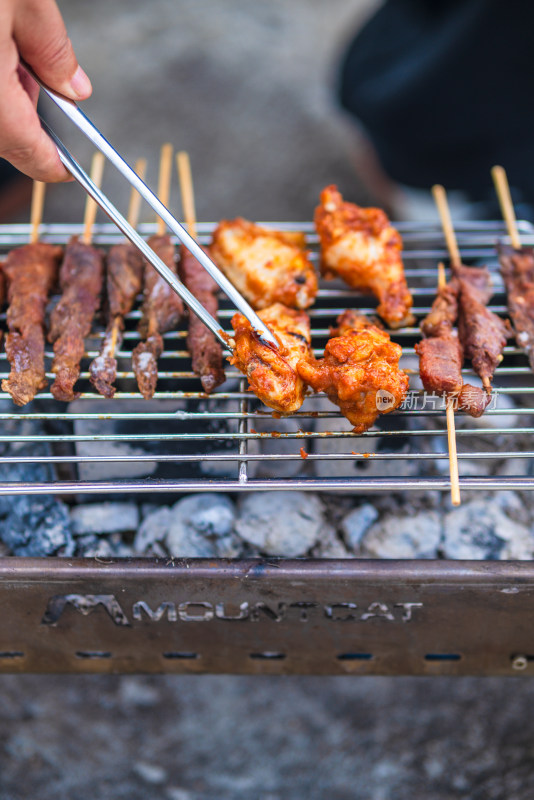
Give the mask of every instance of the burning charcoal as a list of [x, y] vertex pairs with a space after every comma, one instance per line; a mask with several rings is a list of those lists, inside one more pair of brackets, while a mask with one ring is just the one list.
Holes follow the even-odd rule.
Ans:
[[132, 545], [127, 543], [124, 538], [124, 534], [120, 532], [116, 532], [107, 537], [109, 543], [114, 557], [134, 557], [135, 554]]
[[72, 538], [69, 514], [66, 505], [52, 496], [25, 496], [13, 498], [10, 512], [0, 525], [0, 537], [16, 556], [30, 556], [39, 557], [51, 555], [70, 556], [74, 554], [74, 542]]
[[337, 535], [335, 529], [329, 525], [325, 525], [322, 530], [320, 540], [317, 546], [312, 549], [311, 553], [312, 557], [323, 558], [340, 559], [353, 557], [348, 550], [341, 538]]
[[164, 506], [154, 510], [146, 516], [138, 530], [134, 540], [134, 550], [136, 554], [151, 554], [155, 545], [164, 541], [169, 530], [172, 518], [171, 508]]
[[318, 497], [310, 493], [294, 491], [275, 491], [273, 492], [253, 492], [242, 498], [239, 504], [238, 518], [235, 527], [236, 533], [245, 541], [257, 547], [265, 554], [289, 557], [295, 557], [303, 555], [319, 542], [324, 525], [324, 506]]
[[[0, 480], [8, 482], [44, 482], [54, 480], [54, 475], [51, 466], [46, 464], [32, 464], [16, 463], [14, 464], [2, 464], [0, 467]], [[14, 505], [19, 498], [15, 498], [11, 495], [0, 495], [0, 516], [5, 516], [12, 510]], [[17, 451], [17, 455], [31, 455], [30, 451], [27, 447]], [[33, 455], [40, 455], [43, 453], [37, 453], [34, 448]]]
[[365, 503], [351, 511], [342, 519], [341, 528], [345, 542], [354, 553], [359, 550], [362, 538], [371, 525], [377, 520], [379, 515], [377, 509], [369, 503]]
[[139, 514], [136, 503], [105, 502], [99, 503], [81, 504], [73, 508], [71, 512], [73, 535], [92, 534], [105, 534], [128, 531], [135, 531], [139, 523]]
[[187, 497], [179, 501], [171, 508], [171, 522], [165, 539], [165, 543], [170, 555], [178, 557], [215, 557], [220, 554], [219, 541], [224, 543], [223, 547], [227, 552], [235, 517], [235, 508], [233, 503], [226, 495], [212, 494], [200, 494]]
[[439, 514], [431, 511], [403, 517], [396, 515], [388, 516], [371, 527], [363, 537], [361, 543], [363, 553], [369, 557], [395, 559], [420, 558], [425, 559], [437, 557], [441, 539], [441, 520]]
[[[257, 447], [259, 452], [264, 455], [279, 454], [283, 455], [290, 454], [298, 454], [301, 446], [308, 447], [306, 442], [293, 439], [278, 438], [276, 433], [296, 433], [303, 424], [297, 419], [274, 418], [270, 416], [263, 419], [254, 419], [251, 425], [258, 433], [275, 433], [273, 437], [267, 436], [254, 443]], [[249, 472], [253, 477], [268, 478], [278, 478], [293, 477], [301, 473], [307, 464], [304, 458], [293, 460], [281, 461], [277, 459], [249, 463]]]
[[[476, 476], [483, 476], [487, 475], [492, 466], [492, 462], [489, 462], [485, 459], [473, 459], [461, 458], [459, 461], [459, 473], [461, 477]], [[431, 442], [434, 452], [448, 453], [448, 445], [446, 436], [435, 436], [431, 438]], [[433, 462], [434, 468], [438, 474], [445, 476], [450, 476], [450, 468], [448, 456], [447, 458], [437, 459]], [[468, 417], [471, 423], [475, 421], [472, 417]], [[482, 448], [485, 442], [482, 442]], [[479, 449], [475, 447], [472, 449]]]
[[[136, 461], [135, 456], [146, 456], [146, 452], [143, 448], [124, 441], [89, 441], [75, 442], [76, 455], [81, 458], [77, 466], [79, 480], [102, 480], [147, 477], [153, 474], [157, 468], [157, 461]], [[68, 412], [74, 415], [74, 434], [84, 436], [95, 436], [103, 432], [110, 433], [118, 432], [118, 421], [105, 421], [97, 418], [87, 419], [76, 419], [76, 413], [104, 414], [109, 410], [108, 400], [78, 400], [68, 405]], [[139, 412], [140, 405], [134, 401], [113, 399], [113, 407], [118, 413]], [[95, 462], [84, 462], [83, 457], [96, 455], [105, 456], [123, 456], [125, 461]], [[143, 405], [144, 410], [154, 410]]]
[[454, 559], [497, 559], [502, 560], [511, 559], [528, 560], [534, 556], [534, 537], [525, 526], [513, 520], [503, 511], [501, 497], [492, 497], [465, 503], [449, 512], [445, 517], [442, 549], [444, 557]]
[[105, 538], [100, 537], [93, 534], [89, 534], [76, 537], [76, 556], [83, 557], [91, 557], [108, 558], [113, 555], [113, 551], [109, 541]]

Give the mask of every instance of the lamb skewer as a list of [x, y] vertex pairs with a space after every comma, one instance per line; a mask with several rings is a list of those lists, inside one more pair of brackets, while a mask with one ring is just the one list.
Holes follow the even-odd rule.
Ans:
[[534, 248], [522, 246], [508, 182], [505, 170], [498, 165], [492, 168], [492, 174], [501, 209], [512, 246], [500, 242], [497, 246], [501, 270], [507, 293], [507, 301], [509, 313], [512, 320], [517, 345], [526, 352], [530, 367], [534, 372]]
[[[73, 391], [80, 374], [80, 363], [85, 351], [85, 338], [89, 335], [94, 316], [99, 307], [103, 281], [103, 254], [91, 245], [94, 224], [96, 217], [97, 206], [93, 199], [87, 198], [82, 241], [73, 236], [68, 244], [60, 271], [60, 287], [63, 294], [51, 314], [48, 338], [54, 346], [54, 358], [51, 369], [56, 375], [51, 391], [56, 400], [70, 402], [78, 397], [80, 393]], [[104, 163], [103, 155], [97, 152], [92, 161], [91, 177], [94, 183], [99, 186], [101, 182]]]
[[464, 383], [461, 371], [464, 359], [462, 344], [454, 329], [458, 313], [458, 297], [460, 289], [458, 278], [454, 277], [446, 284], [443, 264], [438, 266], [439, 274], [438, 293], [431, 310], [420, 326], [425, 337], [414, 346], [420, 360], [420, 376], [426, 391], [448, 396], [448, 407], [456, 400], [457, 407], [474, 417], [480, 417], [491, 400], [483, 388]]
[[22, 406], [31, 401], [39, 390], [46, 388], [47, 384], [44, 361], [45, 341], [44, 329], [46, 304], [57, 279], [58, 267], [62, 252], [60, 247], [38, 241], [39, 229], [44, 201], [45, 184], [37, 181], [33, 184], [30, 243], [11, 251], [3, 265], [3, 272], [8, 282], [7, 334], [5, 340], [5, 350], [12, 369], [8, 377], [2, 381], [2, 389], [10, 394], [15, 404]]
[[[91, 383], [100, 394], [108, 398], [112, 398], [116, 390], [114, 386], [117, 372], [117, 361], [114, 353], [121, 345], [124, 326], [124, 318], [131, 310], [137, 296], [142, 289], [144, 261], [140, 252], [132, 243], [124, 242], [111, 247], [107, 258], [106, 285], [108, 312], [108, 323], [99, 354], [92, 362], [89, 369]], [[137, 227], [139, 215], [141, 196], [132, 188], [127, 220], [133, 228]], [[143, 180], [146, 168], [146, 159], [139, 159], [134, 167], [137, 173]]]
[[511, 333], [509, 323], [490, 311], [486, 305], [492, 294], [490, 274], [487, 268], [476, 268], [453, 264], [453, 271], [459, 283], [459, 306], [458, 329], [465, 356], [470, 359], [474, 370], [481, 379], [485, 390], [491, 395], [491, 382], [496, 368], [503, 358], [502, 353], [507, 340]]
[[[195, 314], [189, 314], [187, 346], [192, 358], [192, 369], [200, 378], [204, 391], [209, 394], [225, 381], [222, 350], [221, 344]], [[180, 276], [185, 285], [195, 296], [215, 319], [218, 311], [218, 286], [183, 244], [180, 250]], [[195, 203], [189, 156], [184, 151], [177, 153], [177, 163], [185, 222], [189, 233], [195, 238], [197, 237]]]
[[[145, 399], [150, 399], [154, 394], [156, 388], [158, 373], [158, 360], [163, 351], [163, 341], [162, 334], [176, 327], [184, 311], [182, 300], [156, 271], [152, 265], [144, 261], [144, 296], [141, 321], [139, 325], [139, 330], [142, 340], [135, 348], [132, 354], [132, 362], [139, 389]], [[157, 233], [148, 240], [148, 244], [170, 270], [177, 274], [174, 246], [169, 235], [165, 233], [165, 223], [158, 218]], [[165, 206], [169, 204], [170, 186], [170, 177], [172, 169], [172, 145], [166, 143], [161, 151], [158, 192], [158, 196]]]
[[[458, 339], [452, 335], [452, 329], [457, 313], [457, 290], [455, 286], [448, 286], [446, 280], [444, 266], [441, 262], [438, 266], [438, 293], [430, 313], [421, 323], [421, 328], [424, 334], [430, 337], [415, 345], [415, 350], [420, 356], [420, 373], [425, 389], [430, 390], [428, 375], [432, 375], [431, 365], [436, 363], [447, 383], [452, 382], [454, 389], [462, 382], [461, 371], [461, 352]], [[461, 504], [454, 412], [454, 407], [449, 394], [446, 398], [446, 413], [449, 459], [449, 469], [451, 484], [451, 502], [455, 507]]]
[[459, 337], [464, 352], [471, 360], [474, 370], [478, 374], [487, 393], [491, 395], [491, 381], [496, 368], [502, 359], [502, 352], [510, 332], [509, 324], [489, 310], [486, 305], [491, 296], [491, 282], [488, 270], [484, 268], [471, 268], [462, 264], [445, 191], [442, 186], [436, 185], [432, 190], [440, 216], [454, 275], [458, 281]]

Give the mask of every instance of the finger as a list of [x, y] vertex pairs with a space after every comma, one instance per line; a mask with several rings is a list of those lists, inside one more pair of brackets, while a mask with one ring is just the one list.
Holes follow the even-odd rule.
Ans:
[[20, 64], [17, 70], [19, 79], [22, 86], [30, 98], [35, 108], [37, 104], [39, 96], [40, 88], [32, 76]]
[[62, 94], [75, 100], [85, 99], [91, 94], [92, 88], [89, 79], [78, 63], [59, 10], [54, 0], [22, 0], [16, 5], [13, 23], [13, 35], [21, 56], [34, 70], [44, 83]]
[[71, 176], [61, 163], [55, 145], [42, 129], [37, 113], [31, 99], [20, 81], [18, 71], [18, 54], [15, 46], [12, 42], [0, 49], [0, 73], [3, 77], [0, 87], [0, 156], [9, 161], [18, 169], [34, 179], [49, 182], [58, 182], [68, 180]]

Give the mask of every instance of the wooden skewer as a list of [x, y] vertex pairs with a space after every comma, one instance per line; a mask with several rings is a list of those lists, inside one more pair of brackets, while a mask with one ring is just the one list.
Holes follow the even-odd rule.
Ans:
[[[92, 241], [93, 229], [96, 217], [98, 207], [95, 201], [89, 196], [86, 202], [84, 218], [84, 232], [81, 240], [86, 244], [90, 245]], [[90, 177], [94, 184], [99, 188], [101, 187], [105, 158], [101, 152], [96, 152], [93, 157], [91, 165], [91, 170]]]
[[[159, 175], [158, 186], [158, 197], [163, 204], [168, 208], [170, 196], [170, 187], [172, 168], [173, 144], [167, 143], [162, 145], [160, 153]], [[163, 236], [166, 230], [166, 226], [164, 221], [158, 217], [157, 220], [157, 235]]]
[[34, 181], [33, 186], [31, 202], [31, 209], [30, 220], [31, 226], [30, 239], [30, 243], [34, 244], [39, 240], [39, 229], [41, 224], [43, 212], [46, 183], [39, 181]]
[[[454, 410], [452, 398], [447, 398], [446, 403], [446, 414], [448, 441], [449, 463], [451, 486], [451, 501], [454, 506], [459, 506], [461, 501], [459, 483], [459, 477], [457, 453], [454, 412]], [[446, 284], [446, 280], [445, 271], [443, 263], [439, 263], [438, 268], [438, 288], [445, 288]]]
[[177, 152], [176, 160], [179, 177], [181, 196], [184, 218], [188, 232], [195, 238], [197, 238], [197, 225], [195, 203], [190, 161], [188, 153], [184, 151]]
[[521, 249], [521, 243], [517, 223], [506, 172], [502, 166], [494, 166], [491, 171], [501, 210], [513, 248], [517, 250]]
[[[131, 227], [135, 229], [138, 224], [142, 198], [135, 188], [132, 188], [128, 209], [127, 220]], [[121, 317], [119, 315], [114, 318], [111, 334], [110, 347], [110, 357], [114, 356], [121, 323]], [[147, 162], [146, 159], [142, 158], [135, 162], [135, 171], [143, 181], [146, 173]]]
[[461, 264], [461, 259], [456, 237], [453, 226], [445, 188], [441, 185], [434, 185], [432, 188], [432, 193], [439, 213], [444, 234], [451, 261], [455, 266]]
[[[142, 198], [135, 188], [132, 188], [128, 209], [127, 220], [131, 227], [136, 228], [138, 224]], [[146, 159], [142, 158], [136, 161], [134, 167], [135, 171], [142, 180], [144, 180], [146, 172], [147, 163]]]

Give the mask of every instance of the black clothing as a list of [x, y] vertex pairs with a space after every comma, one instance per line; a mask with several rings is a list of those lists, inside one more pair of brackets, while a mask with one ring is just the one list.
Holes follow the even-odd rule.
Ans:
[[517, 0], [388, 0], [351, 43], [342, 63], [339, 90], [341, 105], [361, 121], [376, 149], [385, 170], [392, 179], [411, 186], [426, 188], [439, 181], [449, 189], [462, 189], [476, 199], [486, 197], [491, 187], [490, 168], [498, 162], [506, 168], [511, 184], [520, 189], [527, 200], [534, 202], [534, 48], [532, 44], [534, 25], [534, 3]]

